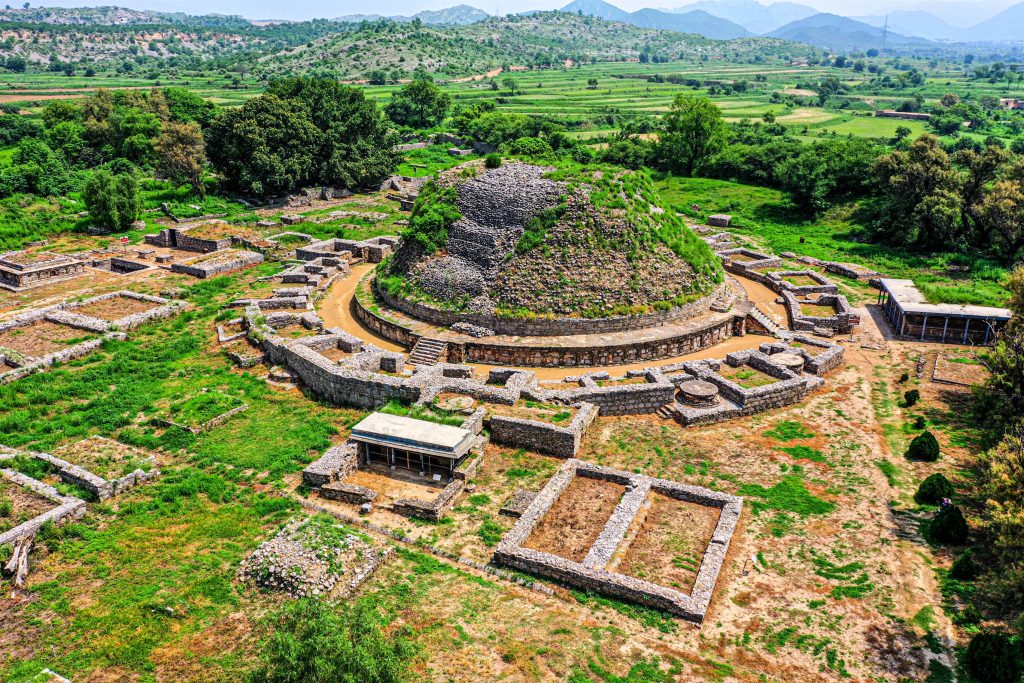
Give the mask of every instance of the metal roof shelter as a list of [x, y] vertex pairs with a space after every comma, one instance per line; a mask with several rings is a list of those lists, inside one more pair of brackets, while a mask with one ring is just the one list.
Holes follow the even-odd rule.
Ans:
[[910, 279], [880, 279], [880, 292], [877, 302], [897, 335], [922, 340], [936, 340], [944, 342], [988, 344], [994, 340], [1013, 315], [1009, 309], [994, 307], [951, 304], [930, 304]]
[[350, 438], [361, 445], [361, 461], [365, 464], [374, 464], [414, 471], [424, 474], [441, 474], [450, 475], [470, 450], [475, 440], [475, 435], [469, 430], [406, 417], [382, 413], [373, 413], [353, 427]]

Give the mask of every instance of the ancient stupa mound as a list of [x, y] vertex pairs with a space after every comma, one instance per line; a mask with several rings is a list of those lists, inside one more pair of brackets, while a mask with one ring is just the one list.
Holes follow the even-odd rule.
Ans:
[[647, 174], [593, 169], [559, 169], [509, 161], [495, 170], [469, 164], [450, 171], [426, 187], [417, 202], [402, 246], [381, 272], [380, 283], [391, 293], [450, 310], [497, 314], [503, 317], [557, 316], [600, 317], [643, 314], [682, 305], [710, 292], [721, 279], [720, 265], [708, 247], [672, 212], [664, 210]]

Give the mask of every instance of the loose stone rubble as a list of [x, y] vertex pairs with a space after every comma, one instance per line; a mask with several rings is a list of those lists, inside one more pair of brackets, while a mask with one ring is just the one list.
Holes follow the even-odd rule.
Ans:
[[239, 565], [238, 579], [267, 590], [283, 592], [294, 598], [318, 596], [331, 597], [344, 597], [349, 595], [374, 572], [389, 552], [390, 548], [381, 549], [362, 535], [350, 532], [343, 526], [323, 517], [292, 519], [276, 536], [262, 544]]

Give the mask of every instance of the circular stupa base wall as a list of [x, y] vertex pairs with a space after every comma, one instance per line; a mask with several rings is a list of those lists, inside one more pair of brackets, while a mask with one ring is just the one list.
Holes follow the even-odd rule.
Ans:
[[637, 316], [615, 316], [606, 318], [540, 317], [529, 319], [514, 319], [485, 314], [476, 314], [447, 311], [392, 295], [379, 287], [374, 279], [372, 290], [375, 298], [382, 304], [415, 319], [440, 327], [450, 327], [458, 322], [492, 330], [496, 335], [511, 336], [566, 336], [592, 334], [603, 334], [644, 329], [683, 322], [706, 314], [728, 285], [724, 283], [715, 288], [711, 293], [688, 304], [663, 311]]

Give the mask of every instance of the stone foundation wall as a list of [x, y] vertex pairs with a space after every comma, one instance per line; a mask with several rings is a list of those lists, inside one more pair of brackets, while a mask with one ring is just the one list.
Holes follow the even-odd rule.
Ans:
[[[54, 502], [54, 507], [39, 515], [19, 525], [0, 534], [0, 545], [13, 542], [18, 539], [29, 536], [33, 536], [48, 522], [59, 524], [69, 519], [81, 517], [85, 513], [86, 503], [80, 499], [69, 496], [64, 496], [52, 487], [13, 470], [0, 467], [0, 476], [19, 486], [26, 488]], [[0, 453], [0, 463], [14, 455], [4, 456]]]
[[436, 498], [431, 501], [424, 501], [413, 499], [398, 499], [391, 506], [391, 510], [397, 514], [408, 517], [413, 517], [438, 522], [449, 512], [453, 509], [458, 496], [463, 490], [465, 486], [465, 480], [455, 478], [446, 486]]
[[491, 439], [496, 443], [563, 458], [573, 458], [578, 451], [583, 435], [598, 414], [599, 409], [595, 404], [583, 403], [577, 407], [577, 413], [566, 427], [540, 421], [493, 414], [488, 421]]
[[323, 455], [303, 470], [303, 483], [314, 488], [321, 487], [331, 482], [343, 480], [357, 469], [359, 456], [357, 443], [351, 441], [347, 441], [340, 445], [329, 448]]
[[[570, 458], [548, 482], [496, 548], [493, 561], [524, 571], [548, 577], [585, 590], [591, 590], [663, 610], [700, 624], [706, 613], [732, 537], [738, 525], [743, 499], [706, 489], [598, 466]], [[606, 567], [651, 490], [680, 500], [721, 509], [719, 521], [702, 558], [693, 589], [689, 594], [648, 581], [610, 571]], [[527, 548], [523, 545], [576, 475], [612, 481], [626, 485], [627, 491], [582, 562], [576, 562], [551, 554]]]
[[[804, 371], [819, 376], [823, 376], [839, 367], [843, 363], [845, 350], [843, 346], [816, 339], [803, 335], [795, 335], [792, 339], [765, 343], [761, 345], [760, 351], [769, 356], [784, 352], [796, 354], [804, 358]], [[813, 347], [817, 352], [813, 355], [804, 347]], [[797, 342], [802, 346], [793, 346], [791, 342]]]
[[203, 279], [211, 277], [236, 270], [244, 269], [263, 262], [265, 257], [259, 252], [240, 251], [232, 258], [214, 263], [199, 263], [195, 264], [175, 263], [171, 266], [172, 272], [180, 273]]
[[495, 334], [511, 336], [561, 336], [618, 332], [649, 328], [682, 322], [707, 313], [712, 303], [719, 298], [725, 285], [721, 285], [713, 292], [691, 303], [668, 311], [636, 316], [620, 316], [596, 319], [572, 318], [539, 318], [526, 320], [503, 318], [494, 315], [459, 313], [439, 309], [420, 303], [393, 296], [378, 286], [374, 280], [372, 287], [375, 298], [387, 306], [418, 320], [445, 327], [461, 322], [492, 330]]
[[340, 481], [336, 481], [323, 485], [319, 490], [319, 494], [321, 498], [338, 501], [350, 504], [359, 505], [366, 503], [372, 503], [377, 497], [377, 493], [371, 489], [358, 485], [345, 483]]

